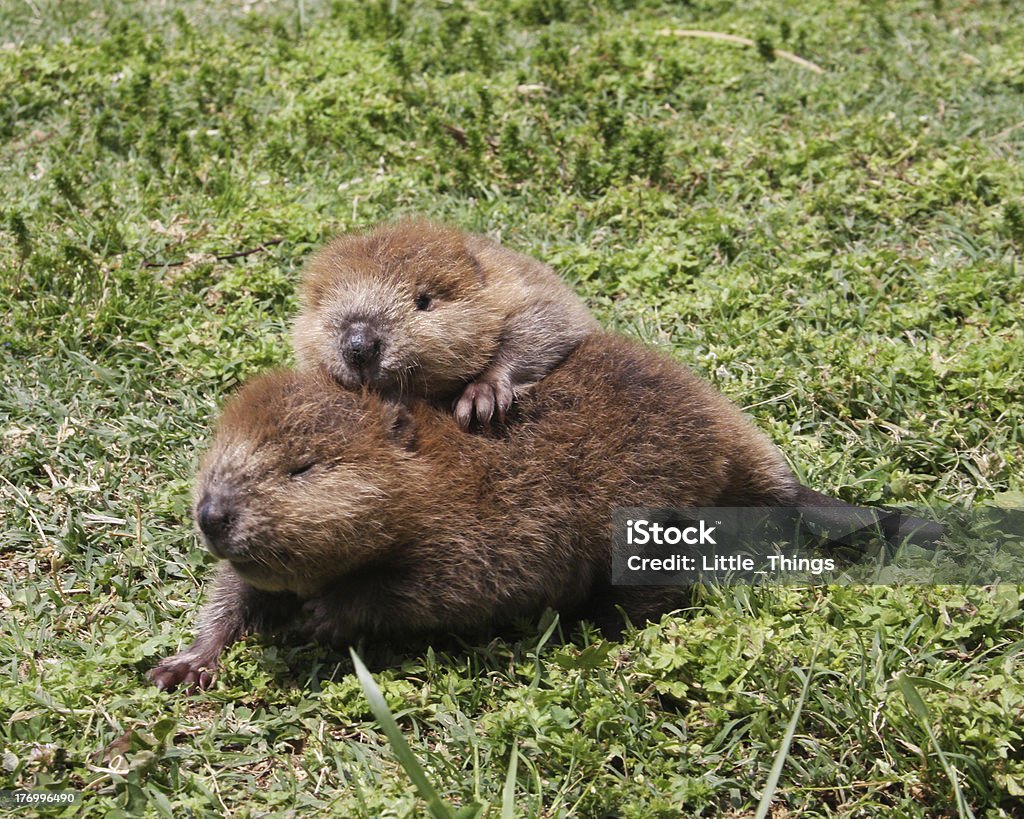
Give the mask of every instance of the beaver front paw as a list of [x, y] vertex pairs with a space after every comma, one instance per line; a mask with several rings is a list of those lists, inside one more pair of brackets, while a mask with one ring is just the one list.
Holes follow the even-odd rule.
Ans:
[[161, 690], [171, 691], [179, 686], [183, 686], [183, 691], [188, 694], [209, 688], [214, 680], [214, 675], [217, 665], [215, 660], [197, 654], [191, 651], [186, 651], [164, 659], [145, 675]]
[[514, 391], [511, 381], [507, 378], [483, 377], [479, 380], [468, 384], [455, 404], [454, 413], [456, 420], [464, 430], [468, 430], [475, 416], [483, 429], [488, 430], [492, 419], [496, 412], [500, 423], [504, 423], [506, 414], [514, 399]]

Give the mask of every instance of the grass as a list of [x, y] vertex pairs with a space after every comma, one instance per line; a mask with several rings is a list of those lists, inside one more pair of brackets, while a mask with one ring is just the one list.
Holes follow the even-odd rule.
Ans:
[[[906, 0], [892, 3], [530, 0], [461, 2], [6, 2], [0, 4], [0, 311], [0, 612], [0, 787], [83, 789], [76, 816], [332, 813], [375, 817], [421, 815], [426, 811], [373, 716], [347, 655], [251, 640], [232, 648], [216, 690], [191, 698], [162, 695], [144, 683], [144, 671], [190, 636], [209, 563], [190, 530], [189, 480], [220, 400], [248, 375], [291, 360], [286, 334], [302, 259], [331, 233], [412, 211], [449, 219], [553, 263], [607, 325], [671, 349], [755, 415], [808, 483], [854, 502], [1022, 503], [1021, 256], [1024, 251], [1024, 27], [1013, 3]], [[420, 766], [445, 805], [523, 816], [751, 816], [772, 779], [775, 816], [1017, 816], [1024, 794], [1021, 588], [868, 588], [707, 590], [688, 611], [608, 643], [587, 628], [542, 639], [547, 621], [489, 643], [358, 647]], [[678, 28], [742, 35], [757, 47], [671, 34]], [[814, 61], [822, 75], [773, 55], [777, 48]]]

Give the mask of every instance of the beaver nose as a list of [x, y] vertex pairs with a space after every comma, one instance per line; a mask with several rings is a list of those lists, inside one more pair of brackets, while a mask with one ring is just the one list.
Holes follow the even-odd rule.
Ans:
[[375, 364], [379, 357], [381, 348], [381, 339], [376, 330], [369, 323], [358, 323], [350, 326], [343, 339], [344, 355], [349, 364], [358, 369]]
[[206, 492], [197, 507], [196, 514], [198, 526], [211, 545], [211, 551], [216, 552], [215, 547], [223, 541], [229, 533], [234, 520], [234, 515], [231, 505], [223, 498]]

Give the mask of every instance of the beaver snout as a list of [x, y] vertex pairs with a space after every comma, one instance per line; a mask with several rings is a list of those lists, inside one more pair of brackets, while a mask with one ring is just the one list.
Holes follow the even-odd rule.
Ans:
[[351, 325], [344, 334], [341, 341], [342, 353], [346, 361], [354, 368], [358, 370], [367, 370], [375, 366], [379, 361], [382, 345], [382, 339], [375, 327], [365, 321]]
[[218, 557], [227, 557], [230, 550], [228, 544], [230, 534], [236, 515], [231, 501], [222, 495], [211, 492], [205, 492], [196, 509], [196, 518], [199, 528], [206, 540], [209, 550]]

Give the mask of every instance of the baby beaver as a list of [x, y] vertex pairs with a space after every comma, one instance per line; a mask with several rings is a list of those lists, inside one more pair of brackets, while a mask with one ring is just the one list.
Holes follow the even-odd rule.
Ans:
[[293, 329], [294, 350], [302, 368], [322, 368], [349, 390], [366, 385], [387, 396], [400, 399], [427, 398], [444, 405], [455, 401], [455, 415], [462, 428], [468, 428], [474, 417], [486, 428], [495, 414], [502, 419], [517, 390], [544, 377], [577, 343], [598, 327], [583, 303], [547, 265], [507, 249], [487, 238], [418, 219], [406, 219], [365, 233], [339, 236], [313, 257], [304, 270], [300, 291], [301, 309]]

